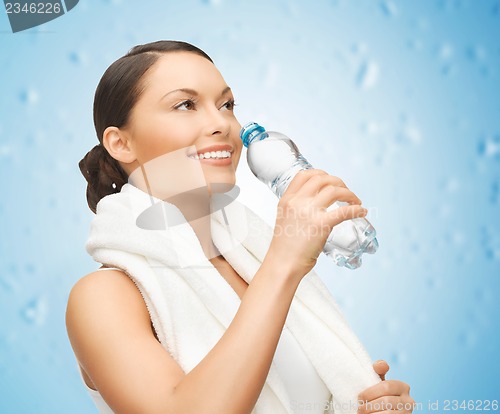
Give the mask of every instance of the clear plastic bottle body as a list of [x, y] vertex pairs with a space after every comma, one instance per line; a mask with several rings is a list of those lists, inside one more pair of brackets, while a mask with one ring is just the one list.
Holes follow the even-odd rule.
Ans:
[[[280, 198], [283, 194], [294, 177], [301, 170], [313, 168], [311, 164], [303, 157], [294, 142], [280, 132], [266, 131], [254, 122], [243, 126], [240, 135], [247, 149], [247, 161], [251, 170], [258, 179], [263, 182]], [[361, 254], [366, 253], [374, 254], [378, 247], [375, 229], [364, 217], [344, 221], [334, 227], [324, 247], [323, 252], [332, 259], [339, 266], [344, 266], [350, 269], [355, 269], [361, 266]], [[327, 209], [331, 210], [347, 204], [343, 202], [335, 202]]]

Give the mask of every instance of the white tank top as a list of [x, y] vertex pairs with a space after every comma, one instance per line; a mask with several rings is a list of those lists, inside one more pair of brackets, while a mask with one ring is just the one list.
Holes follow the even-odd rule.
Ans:
[[[300, 346], [285, 324], [284, 328], [277, 346], [273, 361], [284, 384], [290, 397], [290, 411], [296, 414], [323, 414], [328, 407], [331, 400], [331, 394], [302, 350]], [[113, 414], [113, 412], [97, 390], [93, 390], [86, 384], [79, 366], [77, 367], [85, 387], [89, 393], [98, 409], [101, 414]], [[115, 268], [101, 268], [97, 270], [122, 270]]]

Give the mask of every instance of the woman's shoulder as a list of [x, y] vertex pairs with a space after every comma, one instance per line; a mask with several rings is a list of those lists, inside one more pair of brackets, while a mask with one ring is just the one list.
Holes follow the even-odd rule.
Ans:
[[82, 319], [82, 313], [93, 319], [102, 318], [114, 318], [114, 323], [118, 323], [120, 319], [131, 323], [131, 319], [142, 325], [150, 327], [150, 317], [145, 303], [140, 292], [135, 284], [129, 276], [123, 271], [119, 269], [106, 269], [106, 271], [101, 270], [97, 270], [86, 275], [79, 279], [73, 286], [69, 294], [66, 312], [66, 319], [67, 325], [71, 325], [71, 322]]
[[[123, 270], [116, 268], [111, 268], [101, 267], [101, 268], [85, 275], [76, 281], [70, 292], [70, 297], [87, 293], [89, 290], [93, 295], [110, 293], [111, 294], [122, 293], [133, 288], [137, 289], [134, 283]], [[107, 289], [111, 287], [113, 287], [112, 292]]]

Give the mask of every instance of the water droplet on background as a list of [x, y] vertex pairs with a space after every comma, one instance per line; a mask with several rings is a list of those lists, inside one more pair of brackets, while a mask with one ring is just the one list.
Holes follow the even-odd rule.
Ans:
[[440, 190], [450, 194], [456, 193], [460, 188], [460, 181], [458, 178], [454, 177], [450, 177], [446, 179], [439, 186]]
[[46, 359], [49, 365], [50, 366], [55, 368], [53, 369], [59, 369], [64, 366], [65, 362], [64, 358], [63, 357], [63, 353], [58, 345], [57, 341], [52, 340], [48, 345], [49, 352], [47, 355]]
[[458, 341], [459, 345], [464, 346], [468, 348], [474, 348], [477, 343], [477, 335], [475, 332], [471, 331], [464, 331], [466, 332], [461, 332], [458, 336]]
[[57, 209], [58, 205], [58, 201], [57, 197], [49, 197], [47, 201], [47, 207], [50, 209]]
[[486, 51], [484, 47], [480, 45], [476, 45], [474, 46], [469, 46], [466, 51], [466, 55], [468, 59], [474, 62], [483, 61], [486, 57]]
[[[26, 263], [24, 268], [25, 272], [32, 275], [36, 272], [36, 268], [34, 264], [29, 262], [27, 263]], [[27, 234], [31, 234], [31, 229], [29, 228], [28, 227], [26, 231], [30, 233]]]
[[489, 260], [500, 260], [500, 236], [496, 232], [494, 233], [490, 228], [486, 227], [481, 227], [481, 239], [480, 243], [486, 258]]
[[455, 75], [456, 71], [456, 65], [455, 65], [451, 63], [446, 63], [448, 64], [444, 64], [441, 69], [441, 74], [446, 77], [452, 76]]
[[386, 16], [390, 17], [394, 17], [397, 15], [398, 11], [396, 6], [394, 2], [390, 0], [383, 0], [380, 5], [383, 12]]
[[438, 55], [439, 59], [443, 60], [447, 60], [451, 58], [453, 55], [453, 48], [451, 44], [447, 43], [444, 43], [439, 46], [438, 51]]
[[39, 100], [39, 96], [38, 92], [34, 89], [25, 89], [27, 90], [22, 90], [19, 94], [19, 98], [20, 102], [24, 104], [33, 105], [37, 104]]
[[298, 4], [291, 1], [288, 1], [287, 4], [286, 11], [288, 15], [292, 18], [296, 18], [300, 16], [300, 10]]
[[493, 182], [490, 187], [490, 201], [492, 204], [496, 204], [499, 203], [500, 199], [499, 195], [500, 193], [500, 187], [498, 179], [494, 181]]
[[0, 277], [0, 286], [4, 291], [8, 293], [19, 292], [19, 284], [13, 276], [9, 274], [2, 274]]
[[401, 128], [401, 129], [397, 136], [398, 141], [402, 143], [419, 144], [420, 144], [422, 139], [421, 134], [417, 127], [413, 125], [406, 125]]
[[366, 43], [360, 41], [356, 43], [351, 46], [351, 52], [356, 55], [362, 55], [368, 52], [368, 47], [366, 44]]
[[424, 44], [422, 40], [417, 38], [418, 39], [412, 39], [408, 41], [408, 47], [410, 50], [419, 51], [423, 50]]
[[479, 140], [478, 147], [478, 153], [480, 157], [491, 158], [495, 158], [496, 160], [500, 160], [500, 134], [497, 134], [493, 136], [488, 136]]
[[20, 312], [23, 319], [29, 324], [33, 324], [37, 326], [43, 326], [45, 322], [48, 311], [48, 303], [44, 297], [37, 297], [30, 301], [22, 308]]
[[436, 275], [431, 275], [433, 276], [426, 277], [425, 282], [426, 287], [431, 290], [438, 289], [441, 287], [443, 282], [442, 281], [441, 277], [440, 277]]
[[405, 352], [403, 351], [395, 351], [390, 354], [389, 360], [388, 362], [390, 366], [392, 364], [397, 365], [404, 365], [407, 361], [407, 357]]
[[480, 73], [485, 77], [489, 77], [491, 73], [491, 71], [490, 67], [486, 65], [482, 65], [480, 68]]
[[398, 126], [398, 130], [395, 137], [398, 144], [403, 145], [407, 144], [416, 145], [420, 144], [422, 140], [422, 134], [409, 115], [403, 113], [400, 117], [400, 121], [401, 125]]
[[463, 5], [463, 1], [461, 0], [441, 0], [436, 4], [442, 9], [448, 12], [450, 11], [457, 10], [461, 9]]
[[495, 3], [497, 4], [494, 4], [491, 11], [494, 16], [500, 16], [500, 3]]
[[465, 244], [466, 238], [464, 234], [461, 231], [457, 230], [450, 233], [445, 234], [445, 242], [451, 244], [456, 247], [462, 246]]
[[423, 17], [419, 18], [418, 18], [415, 23], [418, 30], [422, 32], [426, 32], [429, 28], [429, 22], [427, 18]]
[[0, 144], [0, 159], [9, 159], [11, 158], [12, 148], [10, 145], [6, 144], [2, 144], [1, 146]]
[[210, 6], [217, 7], [221, 5], [223, 1], [221, 0], [202, 0], [202, 3], [207, 4]]
[[484, 304], [490, 302], [492, 302], [493, 298], [493, 295], [491, 291], [486, 288], [482, 287], [475, 289], [474, 296], [475, 300], [480, 304]]
[[379, 76], [380, 71], [379, 66], [376, 62], [372, 61], [365, 61], [361, 66], [358, 72], [357, 79], [357, 84], [360, 88], [365, 90], [373, 88], [377, 83]]
[[415, 254], [419, 254], [421, 248], [420, 243], [416, 240], [412, 240], [409, 245], [409, 249], [411, 253]]
[[361, 128], [362, 132], [368, 135], [374, 135], [378, 134], [381, 130], [381, 125], [378, 123], [374, 121], [366, 121], [361, 124]]
[[6, 378], [10, 375], [12, 375], [13, 364], [12, 363], [12, 356], [15, 351], [15, 347], [18, 340], [18, 336], [16, 332], [10, 331], [0, 333], [0, 374]]
[[71, 62], [76, 64], [79, 65], [86, 65], [88, 62], [88, 57], [86, 53], [82, 51], [81, 51], [74, 50], [69, 53], [68, 57]]

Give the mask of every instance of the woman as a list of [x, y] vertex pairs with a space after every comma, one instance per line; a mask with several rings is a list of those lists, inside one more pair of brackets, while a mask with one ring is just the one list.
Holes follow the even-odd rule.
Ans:
[[[181, 212], [194, 232], [204, 259], [209, 261], [238, 297], [238, 308], [224, 332], [188, 371], [182, 368], [178, 357], [192, 344], [159, 333], [156, 318], [143, 290], [131, 277], [134, 271], [108, 267], [114, 263], [96, 255], [106, 272], [96, 271], [79, 280], [70, 292], [66, 316], [68, 334], [85, 382], [102, 412], [135, 413], [250, 413], [269, 392], [264, 388], [280, 339], [284, 335], [288, 313], [300, 283], [313, 267], [332, 227], [344, 220], [367, 215], [358, 197], [338, 178], [319, 170], [304, 171], [297, 175], [280, 201], [274, 233], [256, 273], [245, 280], [234, 268], [213, 239], [210, 218], [211, 198], [233, 187], [242, 146], [238, 135], [241, 127], [234, 115], [234, 99], [231, 91], [209, 57], [196, 47], [183, 42], [161, 41], [135, 47], [107, 69], [97, 88], [94, 103], [94, 120], [99, 143], [80, 163], [80, 168], [88, 182], [87, 197], [89, 206], [104, 227], [107, 202], [125, 192], [150, 195], [151, 200], [167, 200]], [[371, 386], [358, 396], [367, 403], [359, 406], [359, 412], [412, 411], [408, 385], [390, 379]], [[314, 369], [309, 366], [310, 380], [295, 390], [302, 393], [302, 403], [311, 393], [311, 400], [332, 397]], [[283, 412], [323, 412], [324, 408], [306, 406], [295, 401], [295, 405], [283, 408]], [[337, 199], [351, 204], [329, 213], [325, 209]], [[383, 360], [373, 366], [382, 379], [389, 368]], [[300, 358], [307, 363], [298, 347], [284, 358]], [[127, 225], [124, 220], [116, 225], [116, 232]], [[167, 351], [176, 347], [176, 358]], [[309, 232], [289, 231], [306, 227]], [[148, 255], [147, 248], [140, 247], [141, 254]], [[288, 392], [293, 395], [293, 384], [288, 384]], [[168, 272], [181, 272], [174, 265]], [[112, 244], [124, 238], [136, 238], [118, 236]], [[169, 306], [179, 298], [171, 296]], [[114, 222], [114, 213], [106, 217]], [[194, 300], [185, 310], [196, 305]]]

